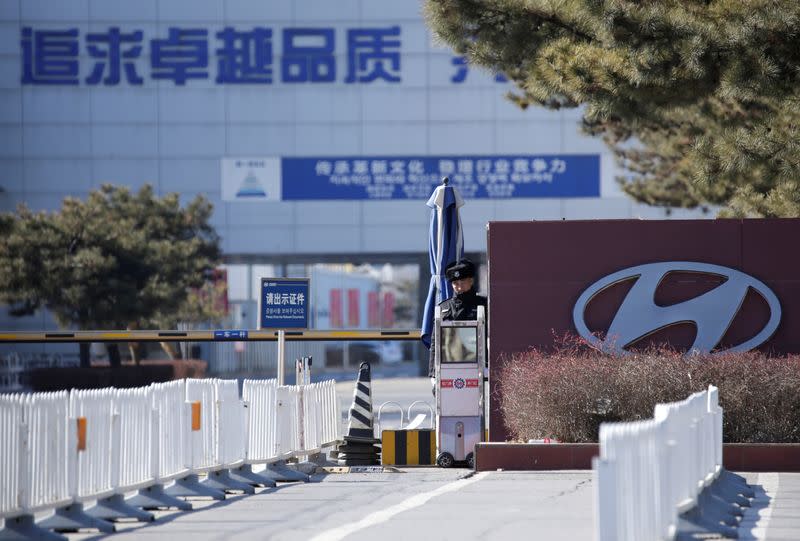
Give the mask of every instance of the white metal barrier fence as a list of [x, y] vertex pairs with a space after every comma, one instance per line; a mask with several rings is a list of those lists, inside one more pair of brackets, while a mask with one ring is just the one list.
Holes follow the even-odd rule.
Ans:
[[184, 381], [186, 386], [186, 399], [185, 410], [187, 417], [191, 418], [193, 414], [192, 408], [194, 404], [199, 403], [201, 412], [199, 426], [194, 426], [190, 433], [190, 437], [186, 464], [193, 473], [207, 472], [218, 465], [216, 458], [216, 438], [218, 425], [215, 390], [219, 380], [209, 379], [189, 379]]
[[600, 456], [593, 462], [596, 484], [595, 501], [596, 537], [597, 541], [648, 541], [674, 538], [679, 515], [695, 507], [701, 492], [719, 476], [722, 466], [722, 410], [718, 404], [718, 389], [710, 385], [709, 390], [693, 394], [683, 401], [656, 405], [653, 419], [633, 422], [602, 424], [600, 428]]
[[237, 467], [243, 463], [246, 453], [247, 420], [245, 406], [239, 396], [238, 382], [234, 380], [217, 380], [216, 390], [217, 436], [217, 462], [227, 468]]
[[153, 437], [154, 441], [153, 463], [154, 479], [160, 483], [164, 483], [187, 474], [188, 470], [184, 457], [190, 434], [190, 418], [186, 415], [185, 406], [185, 381], [180, 381], [152, 384]]
[[333, 381], [317, 384], [277, 387], [275, 380], [244, 382], [242, 398], [236, 380], [205, 379], [168, 382], [135, 389], [74, 390], [70, 392], [0, 395], [0, 519], [19, 517], [32, 517], [34, 512], [59, 508], [89, 500], [97, 500], [181, 478], [193, 473], [219, 471], [246, 464], [269, 464], [288, 457], [305, 455], [336, 443], [339, 438], [340, 414]]
[[156, 476], [154, 469], [155, 458], [154, 445], [155, 435], [152, 403], [153, 387], [131, 389], [117, 389], [115, 400], [115, 439], [112, 443], [112, 451], [115, 455], [115, 460], [119, 465], [116, 469], [116, 477], [112, 481], [118, 494], [141, 488], [151, 483]]
[[69, 458], [74, 463], [70, 465], [71, 483], [76, 486], [71, 495], [76, 502], [106, 497], [114, 493], [115, 488], [111, 478], [118, 478], [119, 461], [114, 459], [112, 451], [112, 426], [116, 424], [115, 408], [117, 403], [114, 388], [96, 390], [73, 390], [70, 394], [70, 424], [77, 425], [79, 419], [85, 418], [85, 441], [92, 444], [83, 445], [79, 452], [70, 453]]
[[277, 419], [275, 414], [277, 397], [277, 384], [275, 379], [269, 380], [245, 380], [243, 384], [242, 395], [248, 411], [247, 420], [249, 434], [260, 434], [258, 438], [248, 438], [246, 451], [247, 463], [252, 464], [266, 463], [272, 460], [277, 460]]
[[70, 450], [77, 442], [73, 425], [69, 425], [69, 394], [65, 391], [52, 393], [41, 393], [34, 395], [0, 395], [0, 447], [3, 457], [0, 463], [0, 518], [8, 518], [65, 505], [72, 500], [71, 495], [73, 491], [68, 474]]
[[277, 458], [282, 459], [291, 458], [296, 452], [302, 451], [304, 447], [301, 442], [301, 432], [296, 420], [300, 411], [300, 394], [298, 386], [279, 386], [277, 389], [277, 400], [276, 404], [277, 412], [277, 422], [276, 426], [277, 430], [276, 447]]

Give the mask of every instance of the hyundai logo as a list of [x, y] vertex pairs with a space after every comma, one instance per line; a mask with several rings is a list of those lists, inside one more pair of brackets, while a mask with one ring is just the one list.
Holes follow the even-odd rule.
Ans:
[[[696, 352], [711, 352], [718, 344], [739, 312], [748, 290], [752, 288], [767, 302], [770, 310], [770, 319], [759, 333], [742, 343], [725, 350], [735, 352], [753, 349], [768, 340], [778, 327], [781, 313], [780, 303], [774, 293], [761, 281], [737, 270], [722, 266], [704, 263], [676, 261], [641, 265], [628, 268], [602, 278], [587, 288], [579, 297], [573, 311], [573, 320], [579, 334], [597, 349], [611, 353], [626, 353], [626, 347], [655, 332], [678, 323], [693, 322], [696, 326], [696, 337], [689, 351]], [[671, 272], [687, 272], [716, 275], [725, 279], [723, 283], [710, 291], [689, 300], [668, 306], [660, 306], [655, 303], [655, 292], [665, 276]], [[603, 291], [616, 284], [631, 279], [636, 280], [615, 315], [603, 341], [590, 332], [585, 322], [585, 309], [593, 298]]]

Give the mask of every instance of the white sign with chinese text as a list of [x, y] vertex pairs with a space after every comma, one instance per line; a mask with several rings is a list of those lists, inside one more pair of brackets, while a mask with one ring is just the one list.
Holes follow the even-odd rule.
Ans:
[[281, 158], [222, 158], [221, 163], [222, 193], [222, 201], [243, 201], [248, 202], [281, 201], [282, 197], [281, 178]]

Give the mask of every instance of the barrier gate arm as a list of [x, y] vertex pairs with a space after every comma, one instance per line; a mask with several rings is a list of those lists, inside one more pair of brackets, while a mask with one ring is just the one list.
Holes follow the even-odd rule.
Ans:
[[[102, 331], [96, 330], [72, 331], [16, 332], [0, 330], [0, 343], [59, 343], [104, 342], [213, 342], [252, 341], [278, 341], [278, 330], [202, 330], [182, 331], [172, 330]], [[418, 328], [409, 330], [375, 330], [353, 331], [313, 330], [296, 331], [288, 330], [284, 331], [285, 341], [417, 341], [421, 339], [421, 332]]]

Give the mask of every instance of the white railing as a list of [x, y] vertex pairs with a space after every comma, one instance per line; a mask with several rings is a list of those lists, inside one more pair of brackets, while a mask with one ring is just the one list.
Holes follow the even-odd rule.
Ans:
[[19, 467], [22, 461], [22, 448], [24, 440], [23, 427], [23, 421], [26, 404], [25, 396], [20, 395], [0, 396], [0, 456], [4, 457], [0, 462], [0, 505], [0, 518], [18, 513], [23, 510], [21, 498], [22, 472]]
[[118, 465], [112, 480], [117, 493], [121, 494], [150, 485], [157, 476], [155, 470], [156, 452], [154, 452], [156, 434], [155, 427], [155, 417], [152, 404], [154, 389], [149, 387], [130, 389], [117, 389], [115, 399], [115, 416], [116, 420], [115, 439], [112, 445], [112, 451], [115, 455], [115, 460]]
[[283, 459], [290, 458], [303, 451], [304, 447], [301, 443], [300, 427], [298, 423], [300, 412], [300, 386], [278, 386], [277, 391], [277, 398], [276, 449], [277, 459]]
[[71, 501], [74, 488], [70, 483], [69, 468], [71, 464], [69, 450], [75, 447], [77, 441], [74, 424], [69, 425], [69, 393], [63, 391], [52, 393], [39, 393], [35, 395], [0, 395], [0, 447], [3, 457], [0, 464], [0, 518], [14, 517], [65, 505]]
[[115, 422], [115, 388], [96, 390], [79, 390], [70, 392], [70, 424], [77, 425], [78, 419], [85, 418], [86, 428], [86, 446], [79, 452], [70, 454], [73, 464], [70, 469], [74, 481], [75, 489], [71, 494], [76, 502], [106, 497], [114, 493], [112, 478], [116, 476], [119, 466], [112, 453], [113, 426]]
[[194, 473], [208, 472], [218, 464], [216, 454], [216, 442], [218, 424], [216, 402], [216, 380], [210, 379], [191, 379], [185, 380], [185, 395], [186, 403], [184, 407], [187, 416], [191, 419], [193, 403], [200, 403], [200, 418], [199, 429], [190, 431], [188, 451], [185, 464]]
[[153, 467], [155, 480], [161, 484], [186, 475], [190, 472], [184, 458], [189, 445], [189, 440], [191, 424], [191, 417], [187, 415], [185, 403], [185, 380], [152, 384], [153, 432], [154, 436]]
[[193, 473], [218, 471], [246, 464], [269, 464], [288, 457], [305, 455], [336, 443], [338, 439], [339, 413], [333, 382], [298, 386], [277, 386], [275, 380], [261, 381], [245, 380], [241, 398], [236, 380], [203, 379], [174, 381], [135, 389], [74, 390], [69, 392], [0, 395], [0, 519], [14, 518], [89, 500], [96, 500], [171, 481]]
[[683, 401], [656, 405], [653, 419], [626, 423], [603, 423], [600, 428], [600, 455], [594, 462], [596, 486], [595, 497], [596, 536], [597, 541], [650, 541], [675, 538], [678, 515], [696, 507], [700, 493], [720, 475], [722, 460], [722, 410], [718, 404], [718, 389], [710, 385], [709, 390], [693, 394]]
[[250, 464], [261, 464], [277, 459], [277, 434], [276, 430], [277, 422], [276, 410], [277, 392], [277, 384], [275, 379], [269, 380], [245, 380], [243, 384], [242, 396], [247, 408], [247, 424], [249, 436], [246, 449], [246, 461]]
[[217, 432], [218, 436], [217, 447], [217, 462], [227, 468], [239, 467], [243, 462], [246, 454], [246, 431], [247, 419], [244, 405], [239, 396], [238, 384], [236, 380], [215, 380], [217, 415]]
[[[76, 448], [77, 436], [74, 423], [69, 424], [69, 394], [64, 391], [38, 394], [26, 399], [29, 405], [23, 423], [23, 433], [28, 438], [23, 442], [22, 467], [22, 485], [20, 489], [22, 496], [23, 506], [26, 511], [37, 511], [67, 503], [74, 484], [70, 479], [68, 470], [70, 450]], [[51, 464], [58, 464], [58, 468], [53, 468]]]
[[[320, 383], [303, 386], [303, 402], [304, 410], [303, 417], [306, 421], [304, 428], [304, 449], [308, 452], [312, 452], [326, 446], [332, 445], [339, 437], [339, 421], [340, 417], [339, 404], [336, 395], [335, 384], [332, 380]], [[328, 413], [332, 411], [336, 413], [332, 416]]]

